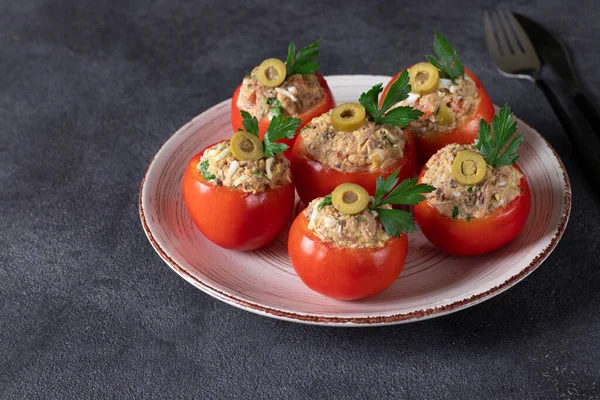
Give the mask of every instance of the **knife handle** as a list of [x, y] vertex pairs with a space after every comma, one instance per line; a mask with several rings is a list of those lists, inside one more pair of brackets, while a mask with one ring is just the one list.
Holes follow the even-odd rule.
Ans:
[[591, 124], [587, 121], [575, 102], [570, 96], [564, 96], [561, 102], [550, 87], [542, 80], [537, 79], [536, 84], [543, 92], [552, 107], [568, 136], [572, 144], [579, 154], [578, 161], [588, 179], [596, 193], [600, 195], [600, 137], [595, 131]]
[[581, 92], [579, 92], [574, 95], [574, 99], [575, 103], [579, 108], [588, 121], [596, 131], [600, 135], [600, 116], [587, 95]]

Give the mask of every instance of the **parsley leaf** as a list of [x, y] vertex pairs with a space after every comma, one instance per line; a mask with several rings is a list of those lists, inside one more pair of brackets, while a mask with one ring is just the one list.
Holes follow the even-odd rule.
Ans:
[[380, 219], [388, 235], [398, 237], [403, 233], [414, 232], [416, 227], [410, 213], [400, 210], [381, 208], [383, 204], [396, 204], [415, 205], [426, 198], [422, 195], [436, 189], [432, 186], [424, 184], [417, 184], [417, 178], [407, 179], [398, 184], [399, 179], [400, 167], [386, 179], [381, 175], [377, 178], [376, 183], [375, 201], [370, 208], [378, 213]]
[[386, 209], [379, 208], [374, 210], [377, 212], [387, 234], [398, 238], [403, 233], [416, 232], [416, 226], [411, 214], [405, 211], [400, 210]]
[[255, 136], [259, 136], [259, 133], [258, 122], [257, 118], [250, 115], [247, 111], [241, 110], [241, 114], [243, 119], [242, 122], [243, 128], [244, 126], [245, 131], [255, 135]]
[[409, 93], [410, 93], [411, 87], [409, 83], [410, 78], [409, 77], [408, 71], [404, 70], [400, 75], [396, 81], [390, 86], [385, 98], [384, 99], [380, 110], [382, 115], [389, 109], [398, 102], [407, 98]]
[[396, 204], [415, 205], [425, 199], [424, 193], [428, 193], [434, 191], [435, 187], [425, 184], [417, 184], [417, 178], [407, 179], [396, 186], [398, 181], [399, 167], [394, 173], [384, 180], [382, 175], [378, 177], [376, 183], [376, 190], [375, 201], [372, 208], [378, 208], [385, 204]]
[[210, 161], [206, 160], [200, 163], [200, 169], [202, 173], [205, 180], [212, 180], [216, 179], [216, 176], [212, 174], [208, 171], [209, 166], [209, 162]]
[[[265, 158], [273, 157], [275, 154], [282, 153], [290, 147], [283, 143], [277, 143], [277, 140], [286, 138], [289, 139], [293, 138], [297, 132], [301, 120], [297, 118], [284, 118], [282, 114], [276, 116], [272, 119], [262, 141]], [[256, 117], [252, 117], [248, 112], [242, 110], [241, 113], [243, 119], [242, 124], [246, 131], [259, 137], [258, 123]]]
[[263, 139], [264, 153], [267, 158], [271, 157], [278, 153], [282, 153], [290, 147], [288, 145], [281, 143], [274, 143], [278, 140], [286, 138], [289, 139], [293, 138], [297, 131], [301, 122], [301, 120], [297, 118], [284, 118], [283, 115], [278, 115], [272, 119]]
[[319, 53], [320, 39], [298, 51], [294, 58], [295, 46], [294, 42], [291, 42], [288, 48], [288, 53], [286, 63], [287, 76], [295, 74], [301, 74], [305, 75], [312, 74], [320, 68], [320, 64], [315, 60]]
[[452, 215], [452, 219], [456, 219], [459, 214], [459, 210], [457, 206], [454, 206]]
[[382, 174], [376, 179], [376, 186], [375, 203], [382, 199], [383, 197], [395, 187], [399, 179], [397, 178], [401, 168], [399, 168], [387, 178], [385, 180]]
[[408, 125], [413, 121], [417, 120], [423, 113], [419, 110], [413, 108], [409, 106], [400, 106], [393, 109], [386, 114], [380, 121], [381, 124], [387, 124], [395, 126], [404, 127]]
[[383, 83], [378, 83], [369, 90], [361, 94], [359, 101], [366, 111], [373, 119], [377, 123], [379, 115], [378, 104], [378, 99], [379, 95], [383, 90]]
[[317, 206], [317, 210], [320, 211], [321, 211], [323, 207], [330, 205], [332, 205], [332, 196], [333, 195], [329, 194], [325, 196], [324, 195], [323, 201], [318, 205]]
[[464, 75], [464, 68], [459, 60], [456, 52], [448, 41], [443, 36], [436, 32], [433, 45], [435, 54], [426, 56], [427, 59], [431, 64], [444, 73], [451, 79], [452, 83], [455, 83], [456, 78]]
[[359, 101], [371, 117], [375, 124], [387, 124], [402, 127], [419, 118], [423, 113], [420, 111], [408, 106], [397, 107], [388, 112], [389, 109], [399, 102], [407, 98], [412, 86], [408, 85], [409, 79], [408, 73], [405, 69], [401, 74], [397, 80], [391, 85], [383, 101], [381, 108], [378, 107], [378, 99], [379, 95], [383, 90], [381, 83], [377, 84], [367, 91], [361, 94]]
[[276, 98], [271, 98], [267, 99], [267, 105], [268, 103], [271, 107], [268, 113], [268, 117], [269, 115], [271, 118], [278, 116], [285, 114], [284, 113], [283, 107], [280, 101]]
[[518, 134], [510, 143], [508, 143], [515, 133], [517, 124], [513, 119], [513, 114], [508, 104], [505, 104], [493, 118], [490, 126], [481, 118], [478, 139], [475, 140], [475, 146], [490, 166], [496, 167], [514, 164], [520, 156], [516, 152], [525, 139], [525, 134]]

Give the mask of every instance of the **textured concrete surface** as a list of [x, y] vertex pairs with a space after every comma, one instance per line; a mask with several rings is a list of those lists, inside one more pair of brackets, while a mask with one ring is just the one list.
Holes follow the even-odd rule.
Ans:
[[[184, 1], [0, 0], [0, 355], [0, 399], [173, 398], [315, 398], [502, 399], [600, 398], [600, 343], [599, 202], [580, 172], [566, 136], [541, 93], [528, 82], [505, 79], [497, 73], [487, 54], [482, 29], [482, 10], [498, 6], [496, 1], [430, 2], [299, 2]], [[176, 276], [155, 254], [141, 229], [137, 208], [139, 183], [149, 161], [170, 134], [201, 111], [229, 97], [245, 73], [265, 57], [284, 57], [290, 39], [301, 45], [323, 38], [321, 61], [323, 74], [390, 74], [430, 52], [434, 28], [444, 33], [457, 48], [464, 63], [478, 74], [496, 103], [510, 102], [516, 114], [543, 133], [565, 161], [573, 186], [573, 215], [562, 242], [543, 266], [515, 288], [474, 308], [434, 320], [402, 326], [367, 329], [337, 329], [299, 325], [256, 316], [214, 300]], [[600, 9], [595, 2], [522, 1], [502, 5], [534, 18], [559, 34], [572, 49], [574, 61], [598, 104], [600, 99], [599, 53], [600, 41]]]

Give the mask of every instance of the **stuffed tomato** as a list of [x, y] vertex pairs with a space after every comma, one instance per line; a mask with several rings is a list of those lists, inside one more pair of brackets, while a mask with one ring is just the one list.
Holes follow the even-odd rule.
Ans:
[[[472, 72], [461, 65], [456, 53], [447, 40], [437, 33], [434, 44], [435, 55], [427, 57], [429, 61], [415, 64], [407, 69], [410, 77], [411, 91], [406, 99], [398, 104], [404, 106], [409, 105], [423, 112], [422, 116], [407, 127], [415, 139], [419, 169], [437, 150], [451, 143], [470, 144], [477, 137], [479, 121], [483, 119], [489, 123], [494, 115], [494, 105], [479, 79]], [[400, 75], [402, 71], [394, 76], [384, 91], [384, 96]]]
[[377, 98], [382, 89], [382, 84], [377, 85], [362, 95], [358, 103], [345, 103], [313, 120], [302, 129], [292, 154], [292, 170], [298, 193], [304, 204], [308, 204], [313, 199], [327, 195], [341, 183], [350, 182], [364, 187], [371, 196], [375, 196], [375, 180], [380, 175], [388, 176], [397, 169], [401, 168], [400, 179], [413, 177], [417, 174], [415, 146], [411, 135], [402, 130], [402, 126], [419, 117], [420, 112], [409, 107], [401, 107], [387, 113], [390, 106], [402, 100], [407, 93], [408, 77], [406, 73], [402, 80], [397, 80], [395, 90], [379, 109], [377, 105]]
[[247, 114], [244, 123], [246, 130], [235, 133], [231, 139], [210, 146], [190, 160], [183, 176], [183, 194], [186, 207], [196, 226], [207, 239], [224, 248], [243, 251], [253, 250], [268, 244], [277, 236], [290, 220], [292, 214], [295, 196], [289, 161], [282, 153], [288, 148], [282, 143], [275, 143], [275, 139], [292, 137], [296, 133], [299, 120], [292, 118], [285, 119], [281, 116], [274, 118], [265, 135], [266, 141], [261, 141], [258, 136], [258, 121]]
[[377, 197], [370, 197], [366, 189], [358, 185], [350, 183], [341, 184], [329, 195], [314, 199], [294, 220], [288, 238], [288, 249], [291, 262], [297, 274], [308, 287], [317, 292], [335, 299], [348, 301], [362, 299], [376, 294], [388, 288], [400, 275], [406, 259], [408, 244], [407, 233], [414, 230], [414, 224], [408, 212], [391, 208], [395, 204], [413, 204], [425, 198], [421, 194], [434, 189], [427, 185], [415, 185], [416, 179], [406, 180], [396, 187], [399, 171], [395, 171], [386, 179], [381, 178], [377, 184]]
[[[263, 137], [272, 118], [279, 115], [300, 118], [300, 129], [314, 118], [330, 110], [334, 105], [333, 97], [325, 79], [317, 71], [319, 65], [315, 60], [319, 51], [319, 41], [300, 50], [295, 56], [295, 46], [293, 42], [289, 45], [287, 62], [272, 58], [265, 60], [248, 74], [234, 92], [231, 105], [231, 120], [234, 131], [243, 128], [241, 114], [242, 110], [257, 118], [259, 125], [259, 136]], [[294, 143], [294, 138], [280, 140], [290, 147], [286, 155], [291, 157], [291, 148]]]
[[[519, 167], [514, 163], [518, 157], [515, 151], [524, 139], [523, 135], [516, 136], [509, 145], [508, 140], [514, 132], [515, 125], [511, 125], [512, 114], [507, 106], [501, 110], [501, 116], [497, 121], [498, 132], [492, 137], [488, 126], [483, 122], [477, 145], [449, 145], [438, 151], [427, 163], [420, 175], [419, 182], [435, 186], [436, 190], [426, 196], [426, 200], [414, 207], [415, 218], [422, 232], [430, 242], [448, 254], [458, 256], [471, 256], [491, 252], [505, 245], [514, 239], [525, 225], [530, 209], [530, 192], [526, 177]], [[501, 128], [502, 121], [507, 124]]]

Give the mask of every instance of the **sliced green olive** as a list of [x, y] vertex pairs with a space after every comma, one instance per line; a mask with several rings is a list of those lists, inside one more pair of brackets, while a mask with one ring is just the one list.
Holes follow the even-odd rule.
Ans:
[[264, 157], [263, 144], [257, 136], [244, 131], [237, 131], [232, 137], [230, 141], [230, 149], [234, 157], [239, 161], [252, 160], [258, 160]]
[[459, 183], [466, 185], [475, 185], [482, 181], [486, 174], [487, 164], [483, 157], [478, 153], [468, 150], [464, 150], [457, 154], [452, 164], [452, 174]]
[[435, 116], [435, 120], [437, 124], [444, 125], [450, 125], [454, 122], [455, 118], [455, 115], [451, 108], [445, 105], [441, 105], [438, 110]]
[[351, 132], [361, 127], [366, 121], [366, 109], [359, 103], [344, 103], [333, 109], [331, 115], [331, 122], [333, 127], [337, 130], [347, 132]]
[[259, 66], [256, 74], [257, 78], [261, 84], [267, 87], [276, 87], [282, 84], [286, 77], [286, 66], [280, 59], [271, 58], [263, 61]]
[[426, 94], [431, 92], [437, 88], [439, 83], [439, 73], [438, 69], [428, 62], [422, 62], [414, 65], [409, 69], [409, 82], [411, 86], [411, 92], [419, 94]]
[[356, 184], [349, 183], [345, 183], [336, 187], [332, 194], [332, 203], [335, 208], [342, 213], [352, 215], [362, 212], [369, 204], [369, 194], [364, 188]]

